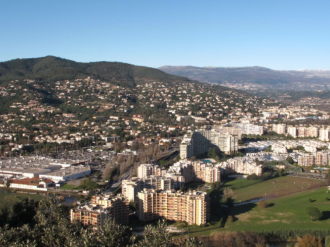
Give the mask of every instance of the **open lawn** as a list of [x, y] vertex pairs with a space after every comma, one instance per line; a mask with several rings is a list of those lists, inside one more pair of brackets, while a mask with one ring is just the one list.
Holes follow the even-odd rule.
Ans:
[[44, 198], [42, 195], [36, 194], [19, 193], [15, 193], [8, 191], [1, 191], [0, 196], [0, 210], [1, 210], [5, 207], [12, 208], [12, 207], [15, 203], [20, 202], [25, 199], [27, 198], [32, 199], [35, 201], [39, 201]]
[[[323, 184], [323, 181], [301, 178], [286, 176], [288, 177], [281, 177], [262, 182], [255, 181], [239, 180], [233, 180], [226, 183], [218, 191], [214, 191], [210, 194], [212, 202], [212, 213], [211, 222], [206, 227], [192, 226], [184, 227], [190, 236], [207, 235], [214, 231], [245, 231], [254, 230], [258, 231], [265, 230], [296, 229], [330, 229], [330, 201], [326, 200], [327, 196], [330, 200], [330, 194], [326, 193], [327, 189], [325, 186], [317, 188], [309, 189], [313, 186], [317, 187]], [[248, 201], [254, 198], [269, 197], [275, 197], [267, 200], [269, 207], [263, 209], [257, 206], [257, 203], [251, 203], [239, 206], [235, 206], [231, 208], [225, 207], [225, 205], [221, 200], [222, 190], [228, 186], [234, 189], [236, 197], [235, 202], [244, 201]], [[305, 211], [309, 207], [316, 207], [323, 212], [323, 218], [319, 221], [312, 221]], [[228, 216], [233, 216], [233, 222], [228, 222]], [[180, 223], [175, 224], [180, 226]]]
[[241, 202], [257, 198], [263, 197], [267, 198], [272, 197], [276, 197], [290, 194], [307, 190], [311, 188], [318, 187], [324, 185], [324, 181], [320, 180], [309, 179], [297, 177], [287, 176], [282, 176], [284, 177], [279, 177], [265, 181], [257, 181], [241, 179], [237, 179], [229, 181], [224, 183], [224, 186], [219, 190], [222, 190], [227, 187], [232, 188], [235, 192], [235, 202]]

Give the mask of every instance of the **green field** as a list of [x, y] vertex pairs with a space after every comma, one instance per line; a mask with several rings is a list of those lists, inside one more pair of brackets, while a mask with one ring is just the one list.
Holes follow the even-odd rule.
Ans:
[[293, 193], [304, 191], [312, 188], [324, 185], [324, 181], [311, 179], [302, 178], [298, 177], [285, 176], [283, 177], [279, 177], [262, 182], [260, 181], [240, 179], [231, 180], [225, 183], [221, 190], [227, 187], [229, 187], [235, 190], [235, 202], [242, 202], [253, 199], [263, 197], [267, 198], [272, 197], [276, 197], [286, 195]]
[[8, 191], [1, 191], [0, 196], [0, 210], [1, 210], [5, 207], [12, 208], [12, 207], [15, 203], [20, 202], [26, 198], [32, 199], [35, 201], [39, 201], [44, 198], [42, 195], [36, 194], [19, 193], [15, 193]]
[[[325, 186], [320, 187], [318, 186], [323, 185], [323, 181], [288, 176], [272, 179], [264, 182], [243, 180], [232, 180], [227, 182], [217, 191], [210, 193], [213, 209], [213, 214], [210, 222], [207, 227], [193, 226], [184, 227], [191, 236], [207, 235], [215, 231], [245, 231], [254, 230], [258, 231], [265, 230], [296, 229], [329, 229], [330, 225], [330, 202], [325, 199], [330, 198], [330, 194], [326, 193], [327, 189]], [[269, 207], [264, 209], [258, 207], [256, 202], [230, 208], [226, 207], [221, 196], [223, 191], [227, 186], [234, 190], [236, 198], [234, 203], [239, 203], [239, 201], [248, 201], [255, 198], [266, 197], [275, 197], [267, 200]], [[305, 211], [307, 207], [316, 207], [323, 212], [323, 218], [319, 221], [312, 221]], [[226, 214], [233, 216], [233, 222], [228, 222]], [[175, 224], [180, 226], [180, 223]]]

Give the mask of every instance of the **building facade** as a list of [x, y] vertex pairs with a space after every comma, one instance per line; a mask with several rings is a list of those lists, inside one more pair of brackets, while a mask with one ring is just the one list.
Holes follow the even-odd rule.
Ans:
[[205, 163], [201, 161], [196, 161], [182, 160], [178, 162], [169, 167], [168, 172], [169, 173], [180, 175], [184, 177], [184, 179], [185, 183], [194, 182], [200, 182], [213, 183], [221, 181], [221, 169], [218, 167], [214, 165], [209, 163]]
[[129, 180], [123, 180], [122, 183], [122, 193], [128, 200], [133, 202], [136, 201], [137, 197], [137, 193], [143, 191], [144, 189], [148, 189], [165, 190], [179, 189], [183, 186], [184, 182], [184, 177], [182, 176], [177, 176], [175, 175], [171, 176], [169, 175], [165, 177], [161, 177], [152, 175], [150, 177], [146, 178], [133, 178]]
[[145, 189], [144, 191], [138, 193], [138, 211], [139, 219], [143, 221], [149, 221], [161, 218], [178, 221], [184, 221], [191, 225], [195, 224], [200, 225], [206, 224], [209, 219], [210, 215], [210, 201], [208, 195], [204, 192], [200, 192], [192, 191], [184, 193], [180, 191], [175, 192], [170, 190], [165, 191], [149, 190]]
[[90, 204], [88, 205], [79, 206], [76, 208], [70, 210], [70, 222], [79, 221], [84, 225], [91, 225], [96, 228], [103, 227], [106, 220], [110, 218], [114, 219], [117, 224], [128, 224], [128, 206], [129, 202], [126, 198], [120, 195], [112, 196], [114, 195], [105, 195], [101, 195], [97, 195], [93, 196]]
[[231, 154], [238, 151], [238, 136], [228, 133], [230, 132], [225, 132], [223, 128], [211, 128], [209, 127], [204, 129], [200, 129], [196, 131], [192, 134], [186, 134], [184, 137], [182, 142], [180, 146], [180, 155], [181, 159], [184, 159], [203, 154], [208, 152], [209, 148], [217, 148], [218, 150], [227, 154]]

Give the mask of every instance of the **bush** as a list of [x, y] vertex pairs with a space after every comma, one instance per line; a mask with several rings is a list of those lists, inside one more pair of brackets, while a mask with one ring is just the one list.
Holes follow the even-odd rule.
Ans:
[[325, 239], [325, 243], [324, 247], [330, 247], [330, 236], [326, 236]]
[[260, 179], [256, 174], [252, 174], [248, 176], [247, 175], [247, 180], [259, 180]]
[[258, 205], [259, 207], [265, 209], [263, 208], [267, 208], [267, 206], [268, 206], [266, 201], [264, 200], [262, 200], [258, 202]]
[[298, 242], [296, 246], [301, 247], [317, 247], [322, 246], [322, 239], [319, 237], [313, 236], [309, 234], [306, 235], [301, 238], [298, 238]]
[[320, 210], [315, 207], [310, 207], [306, 209], [307, 214], [310, 216], [312, 221], [318, 220], [322, 218], [323, 215], [322, 212], [318, 211]]

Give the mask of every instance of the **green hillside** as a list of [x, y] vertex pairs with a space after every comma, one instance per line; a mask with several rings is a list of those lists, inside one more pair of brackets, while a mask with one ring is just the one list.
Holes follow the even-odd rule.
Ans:
[[133, 87], [141, 83], [156, 81], [171, 82], [186, 82], [190, 81], [189, 79], [177, 76], [170, 75], [160, 70], [141, 66], [136, 66], [129, 64], [117, 62], [101, 62], [81, 63], [52, 56], [46, 56], [48, 57], [25, 59], [17, 59], [0, 63], [0, 82], [2, 83], [13, 80], [32, 79], [47, 82], [53, 82], [61, 80], [70, 80], [86, 78], [88, 76], [94, 79], [99, 79], [116, 85]]

